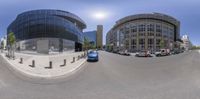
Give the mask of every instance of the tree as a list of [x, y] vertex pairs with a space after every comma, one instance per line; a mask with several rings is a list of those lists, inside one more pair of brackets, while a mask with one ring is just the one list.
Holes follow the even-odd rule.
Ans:
[[160, 48], [164, 48], [165, 47], [165, 43], [163, 39], [162, 39], [159, 44], [160, 46]]
[[15, 36], [13, 32], [10, 32], [8, 35], [8, 40], [7, 38], [9, 47], [8, 50], [8, 56], [14, 59], [15, 55], [14, 56], [15, 44], [16, 40]]
[[84, 50], [88, 50], [90, 43], [88, 38], [84, 37], [84, 42], [83, 46]]
[[200, 46], [192, 46], [192, 48], [190, 49], [195, 50], [200, 50]]
[[111, 51], [111, 45], [110, 44], [106, 44], [106, 49], [107, 51]]
[[96, 49], [96, 45], [94, 44], [90, 44], [90, 48], [92, 49]]
[[1, 52], [3, 52], [4, 48], [4, 41], [1, 41]]

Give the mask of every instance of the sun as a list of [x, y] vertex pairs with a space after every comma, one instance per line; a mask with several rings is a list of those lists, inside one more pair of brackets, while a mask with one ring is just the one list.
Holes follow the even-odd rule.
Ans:
[[106, 12], [100, 11], [96, 11], [98, 12], [94, 12], [92, 16], [93, 16], [93, 18], [101, 20], [107, 18], [108, 14]]

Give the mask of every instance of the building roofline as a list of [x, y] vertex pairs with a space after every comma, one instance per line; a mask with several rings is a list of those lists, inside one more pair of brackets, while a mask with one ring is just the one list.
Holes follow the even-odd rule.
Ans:
[[44, 11], [56, 11], [66, 14], [67, 17], [72, 18], [77, 21], [81, 24], [82, 24], [83, 28], [86, 28], [87, 27], [85, 22], [78, 16], [70, 12], [62, 10], [56, 9], [34, 9], [36, 10], [31, 10], [25, 11], [17, 15], [16, 19], [15, 20], [19, 17], [24, 15], [22, 14], [26, 14], [30, 12]]
[[170, 16], [165, 14], [159, 13], [153, 12], [155, 13], [144, 13], [140, 14], [130, 15], [120, 19], [117, 21], [116, 20], [116, 24], [112, 27], [114, 28], [124, 23], [128, 22], [132, 20], [145, 19], [155, 19], [168, 22], [169, 23], [173, 24], [177, 26], [180, 25], [180, 21], [179, 21], [176, 19]]

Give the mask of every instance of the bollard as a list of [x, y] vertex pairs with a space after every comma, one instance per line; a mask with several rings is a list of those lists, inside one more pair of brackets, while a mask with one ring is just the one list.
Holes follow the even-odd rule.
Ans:
[[88, 53], [87, 51], [85, 54], [85, 59], [87, 57]]
[[11, 57], [14, 59], [12, 60], [15, 60], [15, 56]]
[[77, 61], [80, 59], [80, 56], [78, 54]]
[[82, 53], [80, 56], [80, 59], [82, 59]]
[[84, 55], [82, 53], [81, 58], [84, 58]]
[[62, 66], [60, 67], [66, 66], [66, 59], [64, 59], [64, 64], [59, 66]]
[[49, 62], [49, 67], [44, 67], [47, 69], [52, 69], [52, 61]]
[[36, 61], [32, 60], [32, 65], [28, 65], [31, 67], [35, 67], [35, 62]]
[[87, 53], [84, 53], [84, 57], [85, 59], [87, 55], [85, 54]]
[[20, 62], [18, 63], [23, 64], [23, 58], [20, 58]]
[[70, 63], [74, 63], [75, 61], [75, 57], [73, 57], [73, 61]]

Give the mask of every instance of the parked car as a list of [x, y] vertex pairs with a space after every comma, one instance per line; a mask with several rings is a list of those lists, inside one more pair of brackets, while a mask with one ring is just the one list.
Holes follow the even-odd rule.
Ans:
[[130, 56], [131, 54], [128, 52], [126, 52], [122, 55]]
[[135, 56], [138, 57], [152, 57], [150, 53], [150, 51], [140, 51], [138, 52], [137, 52]]
[[98, 53], [97, 51], [89, 51], [87, 55], [87, 61], [98, 61], [99, 60]]
[[130, 53], [126, 50], [125, 50], [123, 55], [130, 56]]
[[115, 53], [119, 53], [119, 51], [115, 50], [111, 52]]
[[172, 55], [179, 54], [179, 51], [177, 50], [172, 50], [171, 53]]
[[123, 53], [123, 51], [119, 51], [118, 54], [122, 55]]
[[159, 57], [160, 56], [165, 56], [170, 55], [170, 50], [168, 49], [160, 49], [160, 51], [156, 52], [155, 51], [155, 56]]
[[173, 54], [179, 54], [184, 52], [184, 50], [179, 49], [175, 49], [171, 51], [171, 54], [175, 55]]
[[123, 55], [130, 56], [130, 53], [126, 50], [124, 51], [119, 51], [118, 54]]

